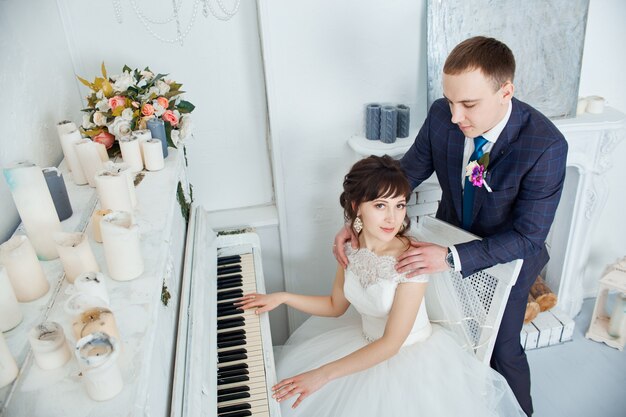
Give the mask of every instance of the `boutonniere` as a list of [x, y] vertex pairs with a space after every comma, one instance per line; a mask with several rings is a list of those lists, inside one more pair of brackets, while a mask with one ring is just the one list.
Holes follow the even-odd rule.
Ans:
[[469, 162], [465, 169], [465, 175], [469, 180], [473, 186], [478, 187], [485, 187], [488, 192], [492, 192], [492, 190], [489, 186], [485, 180], [487, 173], [487, 168], [489, 164], [489, 152], [486, 152], [478, 161], [474, 160]]

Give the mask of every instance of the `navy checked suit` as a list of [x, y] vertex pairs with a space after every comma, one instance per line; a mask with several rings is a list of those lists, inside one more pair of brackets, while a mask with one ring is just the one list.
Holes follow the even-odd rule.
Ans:
[[[545, 240], [555, 215], [563, 187], [566, 168], [567, 142], [552, 122], [532, 107], [514, 98], [510, 118], [491, 151], [485, 179], [493, 192], [489, 192], [483, 187], [476, 189], [473, 206], [473, 221], [469, 231], [484, 239], [455, 245], [461, 262], [463, 276], [468, 276], [481, 269], [522, 258], [523, 265], [516, 284], [512, 289], [497, 338], [491, 362], [491, 366], [505, 377], [525, 412], [532, 415], [529, 367], [519, 338], [530, 287], [549, 258], [545, 244]], [[457, 125], [451, 122], [452, 115], [446, 99], [439, 99], [433, 103], [426, 119], [413, 144], [400, 162], [414, 188], [435, 172], [442, 189], [442, 198], [436, 217], [460, 228], [462, 221], [462, 188], [463, 156], [465, 137]]]

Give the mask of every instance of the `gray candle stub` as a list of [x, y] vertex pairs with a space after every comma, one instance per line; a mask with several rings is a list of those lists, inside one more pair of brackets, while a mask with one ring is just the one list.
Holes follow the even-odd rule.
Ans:
[[65, 220], [71, 217], [73, 213], [66, 186], [61, 172], [55, 167], [45, 168], [42, 170], [59, 219], [61, 221]]

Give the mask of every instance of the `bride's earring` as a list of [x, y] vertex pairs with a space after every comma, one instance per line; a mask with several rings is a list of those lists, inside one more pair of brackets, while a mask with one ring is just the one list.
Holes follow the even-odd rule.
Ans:
[[357, 216], [354, 221], [353, 224], [353, 229], [357, 232], [355, 233], [359, 234], [363, 228], [363, 223], [360, 217]]

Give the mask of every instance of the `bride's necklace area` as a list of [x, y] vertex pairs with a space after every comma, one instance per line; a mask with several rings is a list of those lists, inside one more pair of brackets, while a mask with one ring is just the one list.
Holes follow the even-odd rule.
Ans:
[[[221, 0], [216, 0], [218, 6], [220, 10], [219, 12], [212, 6], [212, 0], [194, 0], [192, 14], [188, 23], [184, 29], [182, 29], [180, 13], [183, 0], [172, 0], [172, 14], [164, 19], [153, 19], [147, 16], [139, 7], [136, 0], [129, 0], [134, 12], [146, 30], [154, 37], [164, 43], [173, 43], [178, 42], [182, 46], [185, 39], [189, 34], [196, 21], [197, 14], [200, 3], [202, 3], [202, 13], [206, 19], [210, 13], [217, 19], [223, 21], [227, 21], [237, 14], [241, 0], [234, 0], [234, 5], [230, 11]], [[163, 37], [153, 30], [152, 25], [166, 25], [173, 21], [175, 22], [176, 30], [176, 37], [167, 39]], [[115, 15], [117, 22], [121, 24], [123, 21], [121, 0], [112, 0]], [[149, 8], [154, 9], [153, 4]]]

